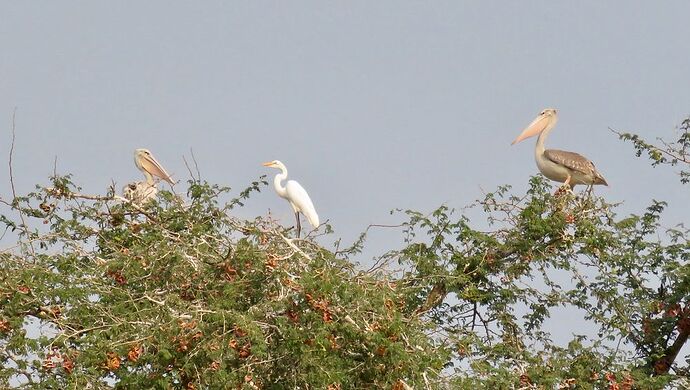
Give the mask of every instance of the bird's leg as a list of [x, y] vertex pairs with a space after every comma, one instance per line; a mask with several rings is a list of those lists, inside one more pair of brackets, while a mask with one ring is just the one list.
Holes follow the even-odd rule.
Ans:
[[573, 192], [572, 191], [572, 188], [570, 184], [571, 179], [571, 175], [568, 175], [566, 179], [562, 185], [558, 188], [554, 194], [554, 196], [558, 196], [569, 191]]
[[570, 176], [572, 175], [568, 175], [563, 185], [566, 189], [567, 191], [568, 189], [572, 191], [572, 187], [570, 183], [572, 177]]
[[295, 212], [296, 222], [297, 234], [297, 238], [301, 237], [300, 236], [301, 228], [300, 221], [299, 212]]

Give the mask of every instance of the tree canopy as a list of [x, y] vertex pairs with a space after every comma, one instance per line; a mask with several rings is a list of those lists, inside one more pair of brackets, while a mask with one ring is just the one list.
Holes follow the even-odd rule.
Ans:
[[[156, 201], [138, 206], [118, 196], [112, 188], [104, 195], [83, 194], [70, 175], [54, 175], [50, 184], [8, 201], [0, 221], [19, 236], [15, 246], [4, 245], [0, 257], [0, 386], [39, 389], [136, 388], [181, 389], [410, 389], [464, 388], [533, 389], [640, 389], [689, 384], [688, 360], [679, 352], [690, 336], [690, 242], [685, 227], [664, 228], [659, 221], [667, 204], [655, 200], [637, 214], [619, 215], [618, 207], [597, 196], [580, 193], [552, 194], [552, 185], [541, 176], [531, 177], [527, 192], [515, 194], [509, 186], [500, 187], [470, 205], [486, 215], [481, 224], [444, 205], [429, 213], [401, 211], [406, 221], [401, 228], [405, 246], [389, 250], [369, 269], [356, 263], [367, 233], [349, 248], [328, 249], [318, 244], [332, 239], [328, 226], [297, 240], [293, 231], [264, 216], [244, 221], [233, 212], [267, 183], [261, 177], [232, 199], [232, 189], [194, 179], [190, 180], [184, 197], [163, 190]], [[656, 146], [628, 133], [619, 136], [632, 142], [638, 155], [649, 154], [653, 164], [680, 167], [680, 186], [688, 182], [689, 119], [682, 124], [680, 139]], [[550, 318], [565, 328], [578, 315], [591, 326], [565, 343], [554, 341], [546, 326]]]

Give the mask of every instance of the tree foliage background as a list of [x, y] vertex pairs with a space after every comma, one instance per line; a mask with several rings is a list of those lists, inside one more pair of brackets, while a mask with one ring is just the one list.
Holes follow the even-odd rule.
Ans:
[[[407, 218], [401, 229], [406, 245], [383, 254], [368, 271], [356, 263], [367, 234], [349, 248], [327, 249], [317, 244], [331, 239], [328, 225], [302, 240], [266, 216], [242, 221], [232, 213], [255, 192], [266, 188], [262, 177], [232, 199], [231, 189], [193, 179], [188, 182], [185, 198], [163, 190], [157, 201], [144, 205], [129, 204], [111, 189], [104, 195], [82, 194], [69, 175], [54, 175], [49, 185], [5, 202], [1, 220], [7, 230], [18, 234], [17, 245], [4, 245], [0, 257], [0, 386], [39, 389], [133, 388], [360, 389], [457, 388], [534, 389], [573, 388], [643, 389], [690, 385], [689, 359], [680, 352], [690, 333], [690, 244], [685, 226], [666, 228], [660, 223], [666, 203], [655, 200], [637, 214], [619, 215], [618, 207], [597, 196], [581, 193], [553, 196], [551, 184], [539, 175], [531, 178], [528, 192], [515, 195], [509, 186], [500, 187], [470, 205], [486, 215], [480, 230], [466, 217], [443, 205], [432, 212], [400, 211]], [[679, 172], [681, 192], [690, 179], [690, 118], [681, 125], [677, 141], [650, 143], [632, 134], [620, 133], [621, 139], [632, 142], [638, 156], [649, 155], [653, 165], [668, 165]], [[575, 336], [567, 343], [554, 342], [545, 325], [553, 315], [561, 328], [569, 325], [567, 316], [584, 316], [592, 330]], [[40, 328], [38, 337], [26, 330]]]

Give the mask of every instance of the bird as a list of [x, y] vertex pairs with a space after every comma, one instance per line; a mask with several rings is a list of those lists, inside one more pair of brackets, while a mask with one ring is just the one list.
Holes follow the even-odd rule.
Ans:
[[145, 175], [145, 180], [127, 184], [123, 189], [123, 196], [132, 202], [138, 204], [142, 204], [154, 198], [157, 193], [157, 182], [154, 178], [154, 176], [166, 181], [174, 186], [174, 182], [170, 176], [154, 157], [148, 149], [136, 149], [134, 153], [134, 160], [136, 167]]
[[558, 121], [557, 109], [549, 108], [542, 111], [523, 131], [512, 143], [512, 145], [539, 134], [536, 144], [535, 153], [535, 159], [539, 170], [543, 175], [552, 180], [563, 183], [563, 187], [573, 189], [575, 185], [580, 184], [589, 185], [591, 190], [593, 185], [609, 185], [601, 173], [597, 171], [593, 162], [578, 153], [553, 149], [545, 149], [544, 142]]
[[282, 171], [276, 175], [273, 182], [275, 190], [279, 196], [287, 200], [290, 204], [295, 214], [297, 233], [298, 238], [300, 235], [301, 227], [299, 214], [302, 213], [313, 227], [316, 228], [319, 226], [319, 217], [309, 196], [305, 189], [296, 181], [292, 180], [287, 180], [285, 186], [280, 185], [282, 181], [287, 179], [288, 171], [285, 165], [281, 161], [276, 160], [263, 163], [263, 166], [279, 169]]

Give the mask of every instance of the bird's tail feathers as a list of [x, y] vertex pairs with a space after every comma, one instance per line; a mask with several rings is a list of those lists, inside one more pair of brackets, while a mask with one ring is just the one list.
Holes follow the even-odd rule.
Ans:
[[319, 218], [314, 211], [313, 215], [307, 216], [308, 219], [311, 225], [315, 228], [317, 228], [320, 224]]
[[595, 175], [595, 179], [594, 184], [601, 185], [609, 186], [609, 185], [605, 179], [600, 173], [596, 172]]

